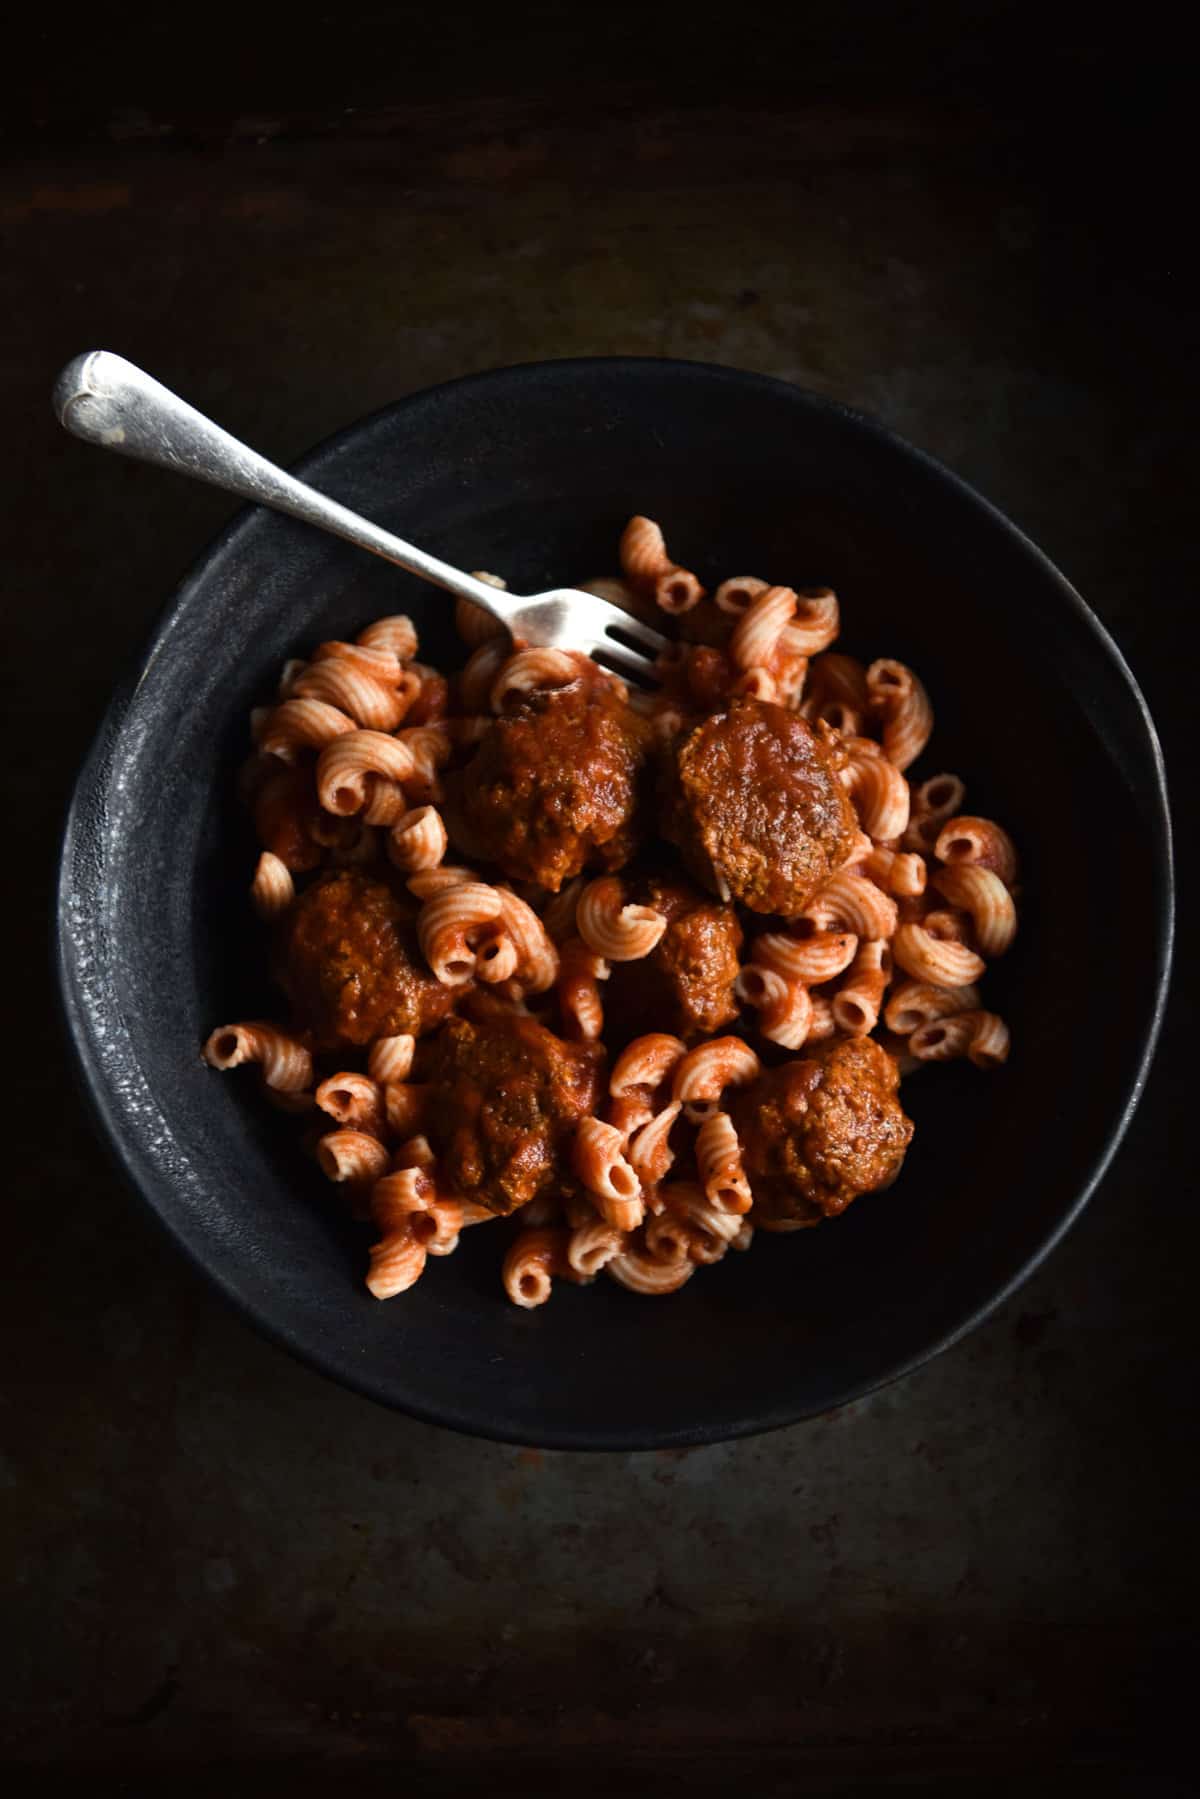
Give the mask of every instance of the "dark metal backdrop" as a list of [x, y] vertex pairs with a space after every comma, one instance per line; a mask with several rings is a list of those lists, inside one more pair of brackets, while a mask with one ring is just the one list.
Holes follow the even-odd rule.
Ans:
[[[1114, 629], [1171, 740], [1183, 743], [1182, 607], [1195, 587], [1192, 276], [1175, 247], [1171, 150], [1148, 84], [1084, 40], [1002, 48], [1008, 7], [978, 7], [973, 49], [885, 34], [859, 61], [828, 31], [806, 71], [757, 53], [754, 92], [629, 66], [615, 88], [566, 87], [542, 38], [528, 39], [525, 84], [510, 44], [489, 87], [486, 55], [433, 41], [424, 85], [398, 63], [359, 81], [357, 113], [332, 105], [317, 76], [282, 102], [263, 45], [208, 98], [148, 81], [32, 85], [7, 118], [9, 165], [0, 176], [5, 614], [7, 887], [24, 908], [10, 935], [3, 1556], [12, 1583], [3, 1686], [9, 1763], [30, 1779], [70, 1770], [127, 1780], [165, 1764], [176, 1790], [205, 1790], [214, 1757], [248, 1765], [270, 1790], [314, 1777], [530, 1791], [566, 1768], [585, 1791], [625, 1776], [719, 1792], [753, 1767], [772, 1792], [929, 1784], [1029, 1794], [1074, 1768], [1095, 1792], [1176, 1793], [1172, 1741], [1192, 1616], [1190, 1510], [1180, 1478], [1192, 1411], [1193, 1273], [1180, 1239], [1192, 1201], [1171, 1160], [1170, 1125], [1185, 1082], [1183, 1031], [1173, 1022], [1127, 1147], [1084, 1220], [1032, 1285], [962, 1346], [908, 1380], [836, 1416], [765, 1439], [679, 1454], [589, 1458], [480, 1445], [382, 1413], [293, 1365], [231, 1318], [164, 1245], [108, 1169], [66, 1081], [43, 966], [53, 837], [70, 779], [107, 691], [179, 574], [230, 512], [221, 497], [70, 443], [50, 422], [48, 385], [67, 355], [98, 342], [126, 353], [281, 460], [391, 397], [472, 369], [556, 354], [653, 353], [718, 360], [791, 378], [874, 412], [977, 484], [1048, 550]], [[600, 76], [617, 81], [619, 40], [604, 30]], [[440, 109], [438, 85], [458, 57], [460, 98]]]

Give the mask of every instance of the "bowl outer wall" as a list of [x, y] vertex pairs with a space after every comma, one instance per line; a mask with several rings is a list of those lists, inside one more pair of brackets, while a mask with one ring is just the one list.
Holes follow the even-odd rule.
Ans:
[[938, 726], [914, 776], [953, 768], [967, 779], [969, 809], [1000, 816], [1023, 849], [1023, 932], [985, 991], [1014, 1024], [1014, 1059], [998, 1078], [951, 1066], [905, 1085], [918, 1133], [901, 1182], [822, 1230], [759, 1242], [658, 1306], [601, 1281], [529, 1314], [508, 1306], [498, 1282], [500, 1228], [474, 1231], [404, 1299], [381, 1307], [360, 1286], [366, 1239], [297, 1150], [295, 1124], [263, 1107], [252, 1080], [217, 1080], [197, 1056], [212, 1025], [271, 1008], [261, 943], [244, 903], [254, 846], [231, 798], [248, 707], [264, 698], [284, 657], [386, 611], [409, 610], [422, 630], [422, 655], [444, 667], [458, 660], [447, 597], [332, 539], [262, 510], [242, 513], [190, 573], [155, 632], [139, 672], [117, 694], [79, 781], [66, 828], [59, 898], [59, 969], [67, 1021], [89, 1096], [127, 1174], [174, 1237], [228, 1297], [278, 1341], [324, 1372], [387, 1404], [476, 1434], [555, 1447], [638, 1448], [688, 1444], [769, 1429], [841, 1404], [914, 1367], [977, 1323], [1023, 1280], [1080, 1212], [1111, 1159], [1142, 1089], [1162, 1011], [1171, 951], [1172, 889], [1169, 824], [1161, 756], [1141, 694], [1110, 638], [1064, 578], [1008, 520], [936, 462], [849, 410], [774, 380], [697, 364], [597, 359], [500, 370], [418, 394], [349, 429], [307, 457], [298, 471], [336, 497], [463, 566], [493, 568], [527, 591], [612, 570], [616, 533], [632, 510], [661, 518], [673, 554], [711, 580], [745, 571], [839, 588], [845, 649], [911, 660], [931, 689]]

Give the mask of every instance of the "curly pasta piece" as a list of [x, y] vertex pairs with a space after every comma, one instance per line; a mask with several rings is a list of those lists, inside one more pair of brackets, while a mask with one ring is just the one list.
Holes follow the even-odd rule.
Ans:
[[394, 1297], [412, 1287], [424, 1271], [426, 1260], [426, 1249], [406, 1227], [383, 1238], [370, 1248], [366, 1286], [375, 1298], [382, 1300]]
[[[455, 628], [460, 638], [473, 649], [497, 637], [507, 635], [507, 628], [502, 620], [482, 606], [466, 598], [460, 597], [455, 600]], [[502, 591], [508, 589], [504, 578], [481, 571], [476, 571], [473, 578]]]
[[427, 1255], [442, 1257], [452, 1254], [458, 1247], [463, 1221], [463, 1203], [455, 1199], [441, 1197], [428, 1210], [413, 1214], [408, 1221], [409, 1232], [424, 1248]]
[[899, 1036], [906, 1036], [923, 1024], [960, 1012], [976, 1010], [979, 1006], [979, 996], [976, 987], [942, 988], [910, 978], [896, 985], [886, 1007], [884, 1017], [888, 1029]]
[[659, 1296], [675, 1292], [689, 1280], [694, 1272], [695, 1264], [685, 1256], [674, 1260], [660, 1260], [648, 1253], [645, 1247], [632, 1242], [607, 1262], [605, 1272], [629, 1291], [646, 1296]]
[[987, 1011], [975, 1010], [960, 1012], [922, 1024], [907, 1038], [909, 1053], [920, 1061], [956, 1059], [965, 1056], [976, 1066], [987, 1069], [999, 1066], [1007, 1060], [1010, 1048], [1010, 1032], [1000, 1016]]
[[932, 877], [934, 886], [952, 905], [969, 913], [979, 951], [989, 959], [1003, 955], [1011, 945], [1017, 931], [1017, 912], [1011, 893], [999, 875], [978, 863], [958, 862], [945, 867]]
[[753, 1198], [742, 1164], [740, 1143], [733, 1122], [725, 1112], [717, 1112], [702, 1124], [696, 1136], [695, 1150], [698, 1172], [707, 1200], [718, 1211], [741, 1216], [750, 1210]]
[[578, 1178], [594, 1197], [602, 1217], [616, 1228], [626, 1231], [636, 1228], [644, 1214], [640, 1181], [624, 1155], [624, 1140], [616, 1128], [596, 1118], [588, 1117], [580, 1121], [572, 1141], [572, 1167]]
[[756, 596], [735, 627], [728, 645], [728, 652], [738, 669], [770, 668], [786, 628], [796, 612], [797, 596], [790, 587], [771, 586]]
[[417, 934], [422, 953], [435, 977], [445, 986], [460, 986], [470, 980], [476, 969], [476, 947], [472, 939], [481, 926], [499, 918], [501, 911], [501, 895], [495, 888], [476, 882], [467, 882], [450, 886], [425, 901], [417, 918]]
[[395, 783], [402, 783], [413, 776], [415, 766], [411, 752], [397, 739], [381, 731], [357, 729], [337, 736], [320, 751], [316, 775], [317, 795], [323, 810], [338, 816], [348, 816], [362, 811], [367, 802], [369, 776], [380, 775]]
[[833, 1019], [837, 1029], [851, 1036], [865, 1036], [875, 1027], [891, 973], [891, 954], [885, 942], [871, 939], [861, 945], [847, 973], [844, 983], [831, 1002]]
[[807, 1042], [815, 1043], [827, 1040], [836, 1035], [836, 1027], [833, 1017], [831, 1002], [825, 995], [810, 994], [812, 1009], [808, 1033]]
[[387, 1170], [390, 1158], [386, 1147], [373, 1135], [357, 1129], [344, 1128], [324, 1135], [317, 1144], [317, 1160], [322, 1171], [331, 1182], [363, 1185], [375, 1182]]
[[769, 583], [754, 577], [746, 576], [727, 579], [718, 586], [713, 595], [714, 603], [718, 610], [732, 617], [739, 617], [745, 614], [759, 597], [768, 590]]
[[389, 615], [375, 620], [359, 633], [357, 641], [361, 646], [390, 652], [400, 664], [408, 663], [416, 654], [418, 646], [418, 634], [410, 618], [405, 615]]
[[509, 1299], [520, 1308], [533, 1309], [550, 1299], [554, 1277], [570, 1277], [574, 1272], [567, 1255], [569, 1235], [562, 1227], [543, 1227], [521, 1231], [504, 1258], [502, 1280]]
[[800, 916], [821, 931], [838, 929], [851, 932], [860, 939], [889, 938], [896, 930], [898, 916], [895, 902], [866, 877], [850, 870], [840, 870], [823, 887]]
[[317, 657], [293, 683], [293, 692], [298, 699], [310, 699], [330, 705], [348, 714], [358, 726], [385, 733], [394, 730], [406, 714], [420, 690], [420, 679], [409, 671], [401, 671], [394, 657], [390, 659], [396, 673], [393, 681], [368, 672], [357, 659], [337, 654], [321, 655], [330, 646], [320, 646]]
[[471, 654], [458, 677], [458, 693], [462, 712], [470, 714], [484, 714], [488, 712], [492, 687], [502, 667], [511, 657], [511, 639], [506, 635], [489, 639]]
[[581, 1281], [591, 1281], [623, 1249], [627, 1234], [597, 1218], [573, 1229], [566, 1245], [566, 1257], [568, 1264]]
[[802, 982], [788, 979], [775, 969], [752, 962], [741, 968], [733, 989], [739, 1001], [754, 1008], [758, 1014], [758, 1031], [767, 1039], [789, 1049], [799, 1049], [807, 1039], [812, 1015], [812, 999]]
[[537, 994], [548, 991], [554, 985], [559, 973], [559, 953], [536, 912], [515, 893], [505, 886], [498, 890], [500, 901], [499, 928], [511, 939], [516, 951], [515, 976], [527, 994]]
[[259, 855], [250, 891], [252, 903], [259, 917], [267, 921], [278, 919], [294, 902], [295, 887], [292, 875], [286, 864], [277, 856], [267, 850]]
[[761, 1063], [754, 1051], [739, 1037], [726, 1036], [712, 1039], [688, 1052], [675, 1067], [671, 1097], [685, 1105], [718, 1101], [727, 1087], [743, 1087], [755, 1080], [761, 1071]]
[[931, 916], [923, 923], [907, 922], [899, 926], [891, 943], [896, 963], [904, 972], [918, 981], [945, 988], [960, 988], [977, 980], [985, 970], [984, 959], [959, 941], [936, 937], [930, 928]]
[[618, 1057], [612, 1069], [609, 1082], [609, 1093], [614, 1097], [626, 1096], [637, 1090], [652, 1094], [658, 1090], [687, 1054], [686, 1046], [679, 1038], [670, 1034], [656, 1032], [646, 1034], [631, 1041]]
[[384, 1121], [383, 1087], [367, 1075], [351, 1071], [328, 1077], [315, 1090], [316, 1105], [343, 1126], [368, 1132], [373, 1135], [382, 1130]]
[[884, 891], [896, 898], [918, 898], [925, 892], [928, 874], [926, 862], [920, 854], [901, 852], [879, 845], [861, 862], [861, 872]]
[[258, 1064], [265, 1086], [279, 1093], [298, 1093], [310, 1087], [313, 1079], [312, 1057], [307, 1048], [293, 1038], [269, 1023], [254, 1021], [220, 1027], [211, 1033], [203, 1048], [203, 1057], [210, 1066], [223, 1071], [247, 1064]]
[[432, 869], [414, 873], [406, 881], [407, 890], [415, 897], [424, 901], [457, 886], [479, 882], [479, 876], [473, 871], [463, 866], [443, 863]]
[[622, 883], [616, 876], [604, 876], [587, 884], [577, 902], [575, 921], [579, 934], [587, 945], [607, 960], [620, 962], [637, 960], [649, 954], [660, 940], [667, 928], [667, 917], [650, 907], [624, 903]]
[[880, 658], [867, 669], [867, 682], [871, 709], [881, 720], [884, 755], [901, 769], [907, 768], [925, 748], [932, 733], [933, 715], [927, 691], [911, 669], [894, 659]]
[[[692, 1182], [677, 1182], [663, 1186], [664, 1218], [683, 1230], [684, 1252], [692, 1262], [708, 1265], [719, 1261], [729, 1247], [734, 1247], [745, 1226], [742, 1215], [723, 1211], [711, 1203], [700, 1186]], [[652, 1224], [648, 1224], [645, 1233], [648, 1246], [653, 1247], [651, 1239]]]
[[779, 647], [788, 654], [811, 658], [826, 650], [837, 636], [840, 628], [839, 604], [835, 592], [827, 586], [797, 590], [795, 618], [785, 626]]
[[256, 737], [259, 751], [291, 763], [301, 751], [311, 749], [319, 750], [338, 736], [357, 729], [354, 719], [337, 707], [315, 698], [292, 698], [271, 709]]
[[375, 1180], [371, 1196], [372, 1215], [383, 1230], [399, 1229], [411, 1215], [431, 1210], [438, 1198], [436, 1183], [428, 1165], [423, 1162], [413, 1163], [398, 1156], [390, 1171], [384, 1173]]
[[643, 1189], [653, 1188], [664, 1179], [675, 1158], [669, 1140], [671, 1131], [682, 1110], [681, 1103], [674, 1101], [644, 1123], [631, 1137], [626, 1154], [628, 1162]]
[[502, 713], [507, 700], [514, 695], [521, 697], [533, 691], [561, 687], [580, 679], [582, 658], [577, 653], [548, 648], [523, 649], [508, 657], [496, 674], [490, 690], [489, 701], [493, 712]]
[[392, 826], [388, 838], [388, 857], [395, 866], [410, 873], [437, 867], [442, 861], [448, 846], [448, 836], [441, 816], [433, 806], [426, 805], [404, 813]]
[[897, 765], [879, 753], [873, 742], [869, 753], [851, 751], [850, 759], [842, 777], [859, 818], [863, 831], [873, 839], [889, 842], [900, 838], [908, 826], [910, 815], [910, 786]]
[[765, 667], [751, 667], [738, 677], [732, 689], [734, 694], [745, 695], [766, 703], [778, 703], [780, 696], [779, 686], [773, 674]]
[[573, 938], [563, 944], [559, 953], [559, 972], [557, 982], [557, 997], [564, 1026], [570, 1039], [593, 1043], [599, 1039], [603, 1026], [603, 1004], [598, 982], [609, 978], [610, 970], [607, 961], [599, 956], [578, 938]]
[[933, 845], [935, 857], [949, 866], [979, 866], [991, 871], [1011, 890], [1016, 878], [1018, 867], [1016, 849], [1010, 836], [1001, 826], [989, 819], [964, 815], [950, 817], [942, 826]]
[[403, 1033], [377, 1038], [369, 1048], [367, 1073], [370, 1078], [382, 1084], [395, 1083], [405, 1081], [411, 1072], [415, 1051], [415, 1038], [412, 1034]]
[[858, 936], [851, 931], [816, 931], [811, 935], [797, 937], [788, 932], [766, 932], [754, 941], [752, 959], [755, 965], [775, 971], [788, 981], [818, 984], [833, 978], [849, 966], [858, 948]]
[[630, 519], [621, 536], [619, 554], [622, 573], [636, 592], [653, 597], [662, 610], [679, 615], [690, 610], [704, 597], [704, 590], [696, 576], [675, 564], [667, 554], [662, 531], [653, 520], [637, 515]]

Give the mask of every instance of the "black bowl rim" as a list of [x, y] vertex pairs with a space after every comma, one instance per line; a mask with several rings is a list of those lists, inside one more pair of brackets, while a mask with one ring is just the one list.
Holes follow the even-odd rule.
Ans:
[[266, 508], [246, 506], [209, 542], [168, 598], [106, 708], [71, 793], [61, 837], [54, 924], [54, 959], [59, 1007], [73, 1055], [75, 1074], [107, 1149], [127, 1181], [162, 1229], [234, 1310], [276, 1345], [327, 1378], [391, 1410], [477, 1438], [554, 1449], [626, 1452], [692, 1446], [764, 1434], [847, 1406], [900, 1380], [957, 1343], [995, 1312], [1028, 1280], [1074, 1225], [1108, 1171], [1142, 1096], [1162, 1027], [1172, 966], [1175, 923], [1175, 874], [1168, 788], [1163, 753], [1149, 707], [1121, 649], [1075, 587], [1026, 533], [963, 478], [875, 418], [843, 402], [782, 379], [719, 364], [672, 358], [597, 356], [538, 360], [467, 374], [411, 393], [363, 416], [317, 443], [290, 467], [301, 479], [311, 465], [337, 453], [377, 420], [425, 406], [442, 395], [558, 373], [602, 371], [615, 377], [647, 369], [685, 371], [695, 379], [759, 388], [847, 422], [928, 471], [964, 503], [1001, 527], [1051, 581], [1122, 679], [1138, 712], [1153, 766], [1156, 807], [1152, 823], [1158, 887], [1155, 951], [1159, 969], [1136, 1070], [1124, 1104], [1111, 1123], [1084, 1183], [1022, 1265], [985, 1301], [899, 1363], [849, 1387], [834, 1404], [808, 1408], [779, 1406], [731, 1425], [617, 1433], [584, 1429], [515, 1434], [464, 1408], [455, 1413], [396, 1395], [330, 1350], [296, 1339], [285, 1323], [256, 1309], [179, 1233], [141, 1174], [87, 1030], [84, 1005], [73, 978], [64, 921], [73, 891], [71, 847], [90, 798], [102, 789], [106, 747], [117, 739], [140, 678], [172, 624], [212, 565]]

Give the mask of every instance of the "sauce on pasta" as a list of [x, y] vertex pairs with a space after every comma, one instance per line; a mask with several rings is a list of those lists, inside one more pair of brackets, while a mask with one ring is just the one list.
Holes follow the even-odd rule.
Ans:
[[307, 1118], [317, 1164], [373, 1231], [365, 1284], [378, 1299], [404, 1292], [474, 1224], [506, 1218], [500, 1277], [510, 1300], [527, 1309], [547, 1302], [558, 1283], [589, 1284], [603, 1272], [637, 1295], [667, 1294], [756, 1235], [813, 1227], [896, 1182], [912, 1132], [899, 1084], [929, 1062], [962, 1058], [992, 1069], [1008, 1057], [1008, 1028], [982, 1004], [977, 982], [1016, 934], [1017, 852], [1001, 825], [970, 813], [956, 775], [907, 776], [933, 733], [933, 707], [916, 673], [892, 658], [865, 665], [832, 648], [841, 622], [837, 595], [734, 575], [709, 590], [670, 558], [659, 526], [635, 517], [620, 538], [621, 575], [588, 584], [631, 610], [670, 614], [678, 634], [654, 697], [635, 694], [584, 657], [514, 645], [480, 609], [459, 603], [455, 617], [471, 654], [452, 677], [417, 661], [417, 632], [404, 616], [371, 621], [353, 642], [327, 642], [284, 668], [275, 700], [252, 715], [254, 750], [239, 781], [262, 847], [250, 887], [288, 1015], [218, 1027], [204, 1046], [213, 1067], [255, 1066], [273, 1103]]

